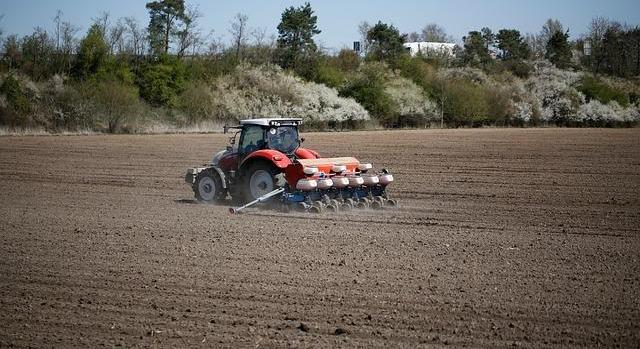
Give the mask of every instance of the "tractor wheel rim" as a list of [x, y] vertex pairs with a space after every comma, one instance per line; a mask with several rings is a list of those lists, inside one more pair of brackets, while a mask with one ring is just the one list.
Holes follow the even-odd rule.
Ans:
[[216, 191], [216, 187], [215, 182], [212, 178], [208, 177], [205, 177], [200, 180], [198, 187], [199, 193], [202, 199], [206, 201], [212, 201], [215, 197]]
[[274, 190], [274, 182], [273, 178], [270, 173], [264, 170], [256, 170], [252, 175], [250, 179], [250, 190], [254, 200]]

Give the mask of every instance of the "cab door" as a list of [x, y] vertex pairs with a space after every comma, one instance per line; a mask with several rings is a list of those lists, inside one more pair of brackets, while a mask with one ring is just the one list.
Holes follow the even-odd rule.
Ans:
[[243, 128], [238, 148], [238, 164], [242, 163], [242, 160], [247, 156], [255, 151], [265, 148], [265, 130], [263, 127], [255, 125], [248, 125]]

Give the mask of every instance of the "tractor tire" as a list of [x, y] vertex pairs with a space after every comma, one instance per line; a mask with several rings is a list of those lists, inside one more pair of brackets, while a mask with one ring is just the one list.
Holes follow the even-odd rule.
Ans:
[[192, 188], [196, 198], [200, 201], [208, 203], [214, 203], [222, 199], [226, 196], [226, 189], [224, 189], [219, 174], [212, 168], [202, 171], [197, 175]]
[[244, 195], [246, 202], [249, 202], [255, 200], [264, 195], [278, 189], [276, 176], [282, 172], [274, 165], [265, 161], [259, 161], [249, 165], [247, 169], [244, 171], [243, 180]]

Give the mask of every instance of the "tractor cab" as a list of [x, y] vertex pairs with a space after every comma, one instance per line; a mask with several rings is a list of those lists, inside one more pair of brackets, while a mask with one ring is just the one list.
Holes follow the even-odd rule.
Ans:
[[[240, 129], [239, 134], [240, 135], [237, 150], [240, 160], [256, 151], [267, 149], [277, 151], [290, 157], [293, 157], [301, 142], [299, 137], [298, 128], [301, 123], [301, 119], [291, 119], [275, 118], [267, 119], [264, 118], [260, 119], [250, 119], [240, 121], [240, 126], [226, 127], [225, 131], [230, 128]], [[236, 136], [234, 136], [231, 141], [233, 146]]]

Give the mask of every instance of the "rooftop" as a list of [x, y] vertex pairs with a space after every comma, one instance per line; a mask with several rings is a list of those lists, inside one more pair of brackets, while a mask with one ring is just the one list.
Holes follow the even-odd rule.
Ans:
[[240, 121], [240, 125], [251, 125], [268, 126], [272, 125], [276, 126], [280, 124], [294, 124], [298, 125], [302, 123], [302, 118], [257, 118], [255, 119], [246, 119]]

